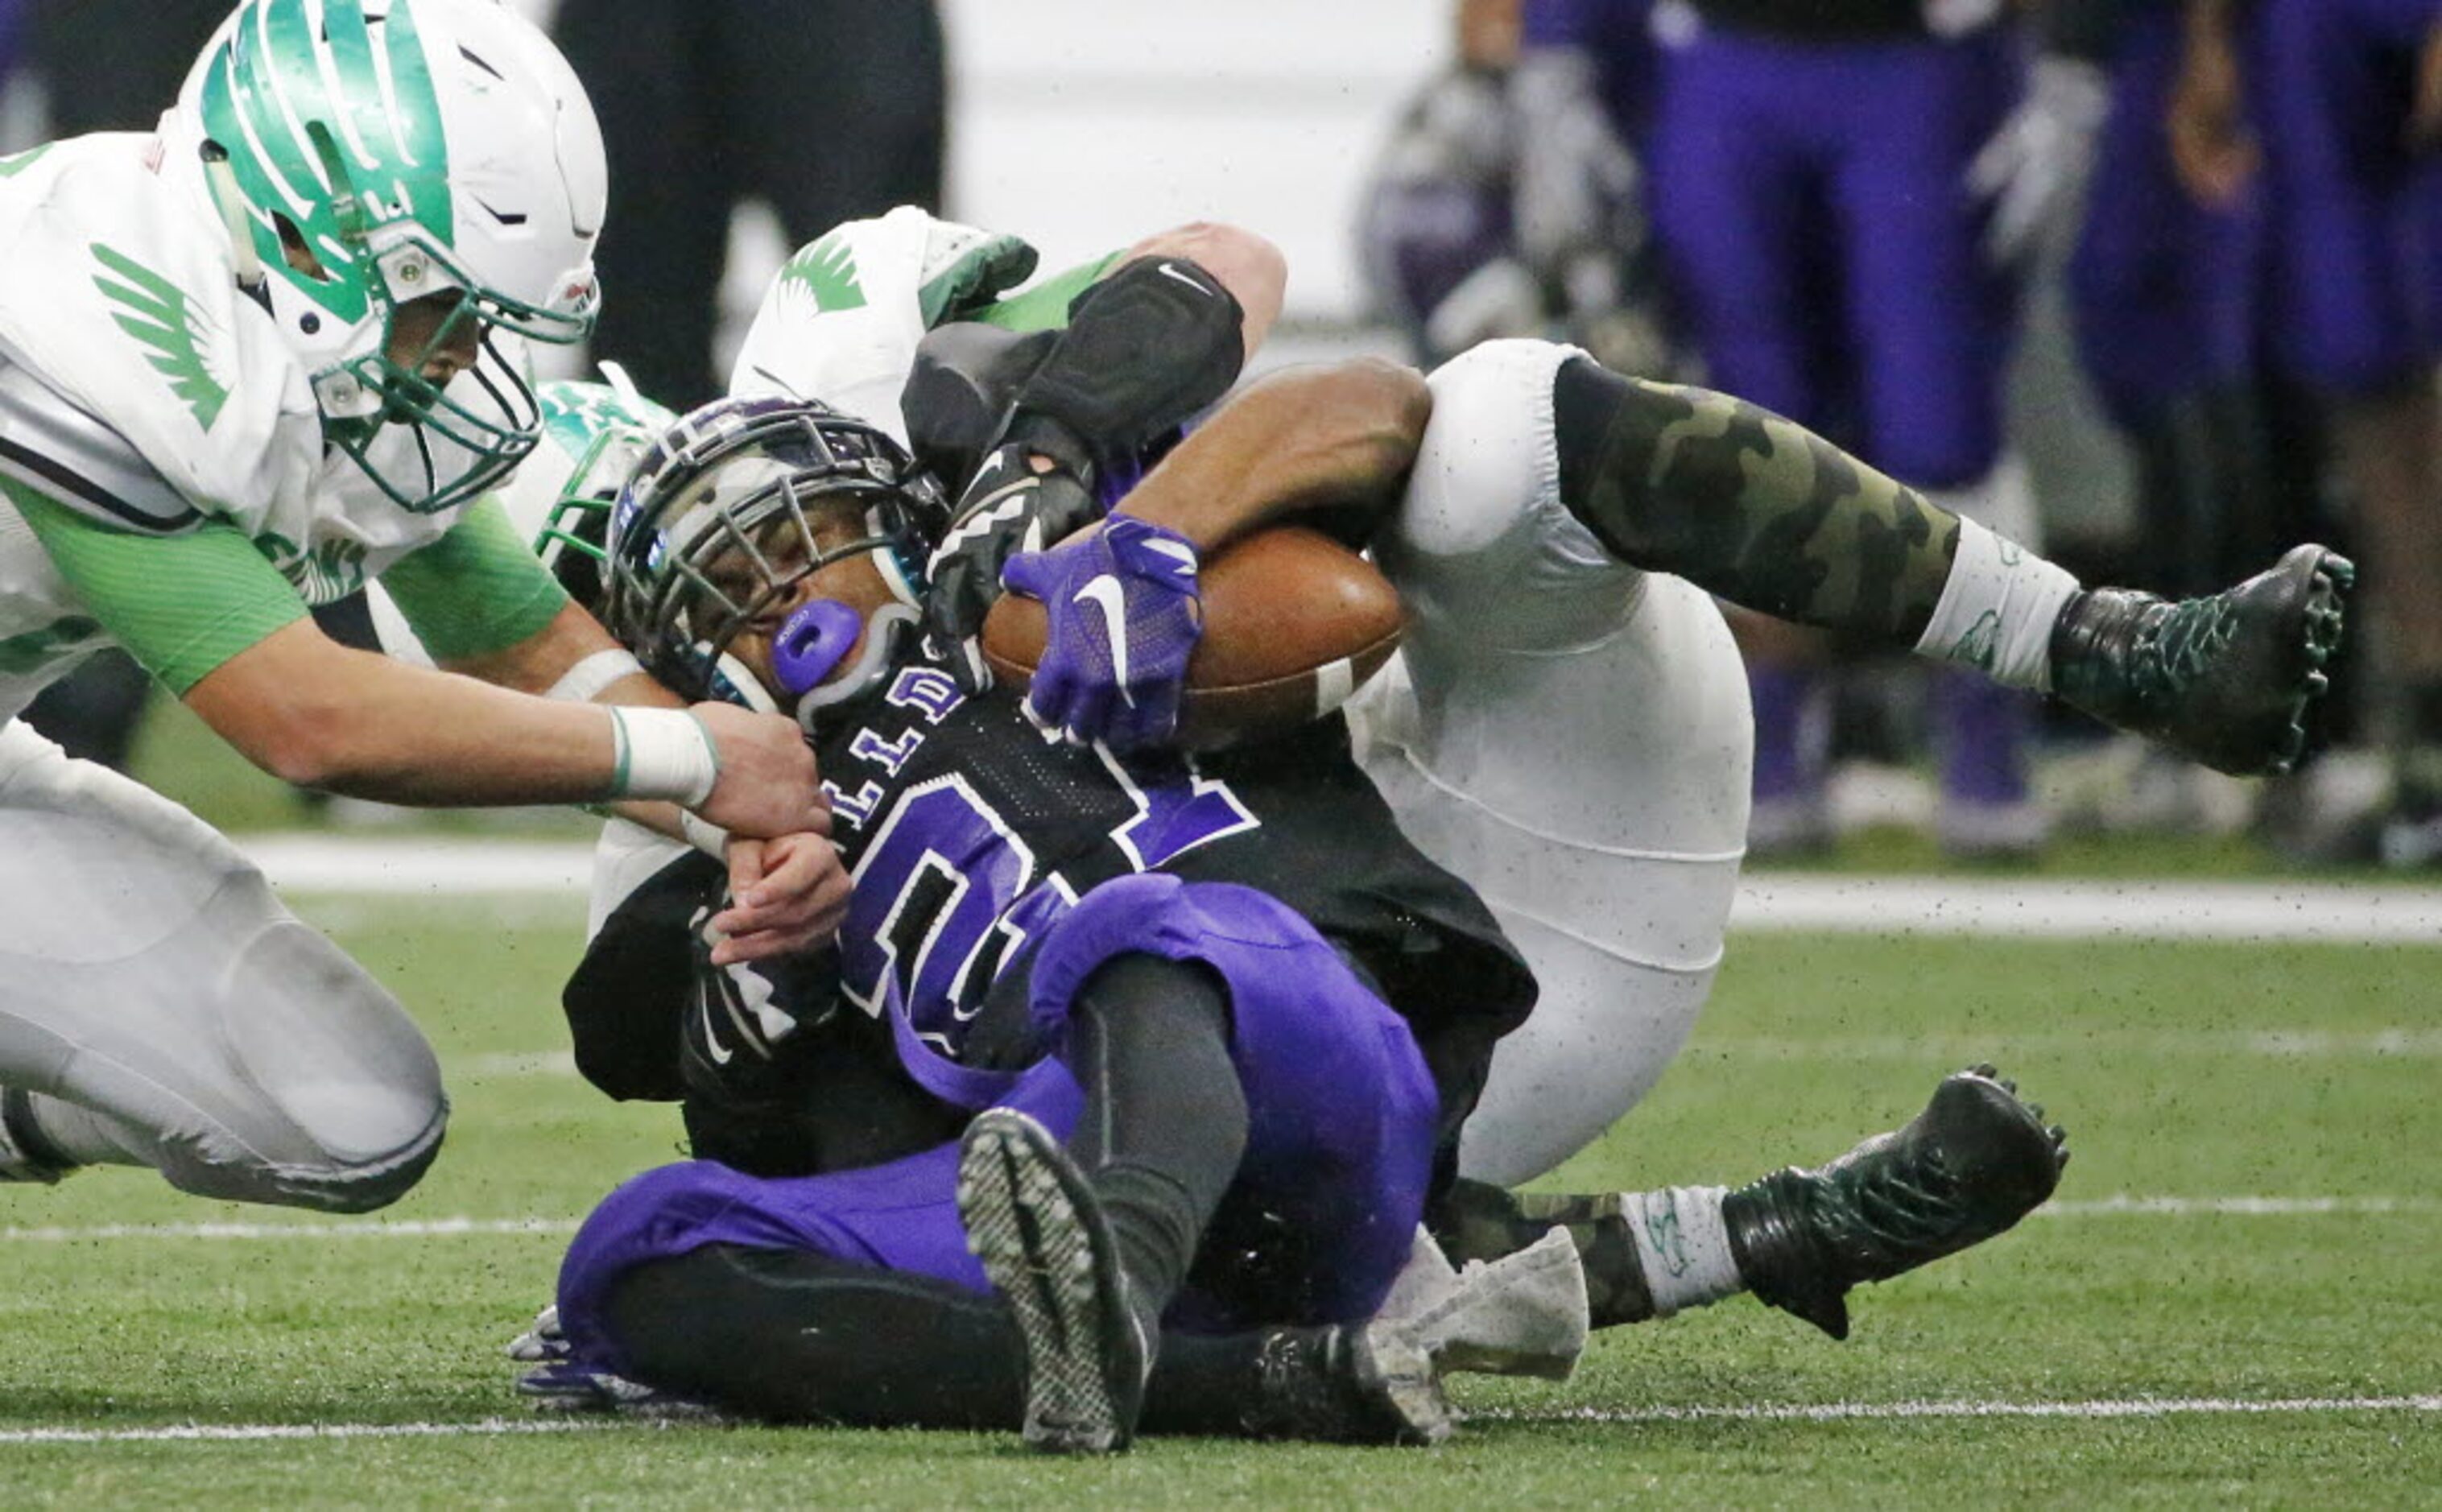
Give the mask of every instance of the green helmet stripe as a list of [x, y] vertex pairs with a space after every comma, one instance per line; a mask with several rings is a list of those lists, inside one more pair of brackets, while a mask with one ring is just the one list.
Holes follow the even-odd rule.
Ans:
[[[376, 35], [360, 0], [250, 0], [206, 77], [202, 104], [206, 131], [228, 150], [241, 192], [257, 210], [257, 249], [264, 262], [343, 321], [359, 321], [370, 308], [372, 267], [355, 227], [343, 219], [342, 207], [355, 199], [367, 226], [412, 219], [432, 242], [447, 246], [455, 231], [440, 103], [415, 23], [413, 0], [394, 0]], [[289, 273], [267, 216], [273, 209], [289, 216], [332, 277], [322, 281]], [[336, 150], [328, 160], [314, 139], [319, 134]], [[347, 181], [333, 182], [335, 166]]]
[[395, 5], [385, 27], [389, 117], [400, 190], [412, 203], [409, 211], [444, 245], [455, 241], [453, 200], [448, 189], [446, 143], [439, 99], [425, 54], [412, 5]]
[[326, 13], [323, 35], [327, 47], [317, 52], [318, 77], [326, 100], [337, 100], [355, 107], [327, 111], [339, 141], [346, 146], [357, 166], [370, 171], [381, 167], [379, 154], [389, 136], [385, 100], [361, 89], [351, 90], [346, 86], [351, 79], [371, 80], [376, 76], [375, 54], [369, 31], [360, 13], [343, 9]]

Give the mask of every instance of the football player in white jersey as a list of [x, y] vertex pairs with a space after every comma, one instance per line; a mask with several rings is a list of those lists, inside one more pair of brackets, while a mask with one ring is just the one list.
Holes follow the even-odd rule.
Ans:
[[[642, 675], [524, 549], [485, 493], [535, 445], [539, 419], [517, 344], [582, 338], [597, 300], [590, 263], [605, 196], [605, 162], [592, 111], [565, 64], [533, 27], [489, 0], [246, 0], [210, 42], [158, 131], [62, 140], [0, 162], [0, 1177], [48, 1179], [83, 1163], [145, 1164], [199, 1194], [358, 1211], [394, 1200], [434, 1158], [446, 1111], [433, 1055], [397, 1002], [279, 902], [240, 852], [191, 813], [129, 781], [64, 756], [12, 718], [42, 685], [99, 646], [120, 644], [255, 764], [286, 779], [365, 797], [424, 805], [620, 801], [676, 829], [679, 805], [744, 838], [730, 852], [747, 900], [729, 921], [748, 953], [811, 938], [831, 858], [811, 757], [791, 722], [726, 705], [683, 709]], [[380, 574], [441, 671], [337, 647], [305, 613]]]

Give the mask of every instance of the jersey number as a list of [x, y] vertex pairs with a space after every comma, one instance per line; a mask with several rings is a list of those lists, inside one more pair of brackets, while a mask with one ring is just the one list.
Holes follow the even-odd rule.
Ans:
[[[854, 875], [852, 900], [841, 935], [843, 983], [850, 999], [876, 1013], [893, 985], [921, 1036], [946, 1048], [979, 1009], [1001, 966], [1074, 905], [1076, 887], [1059, 874], [1041, 875], [1031, 847], [964, 778], [953, 775], [921, 784], [902, 796], [870, 844]], [[1196, 847], [1251, 829], [1260, 823], [1224, 782], [1187, 772], [1141, 785], [1106, 756], [1105, 760], [1134, 802], [1136, 812], [1111, 831], [1110, 839], [1136, 870], [1151, 870]]]

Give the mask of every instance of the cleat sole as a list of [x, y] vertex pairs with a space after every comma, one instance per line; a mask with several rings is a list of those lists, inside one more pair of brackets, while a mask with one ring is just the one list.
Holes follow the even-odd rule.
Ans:
[[1050, 1453], [1108, 1454], [1125, 1447], [1133, 1430], [1132, 1412], [1123, 1412], [1106, 1365], [1114, 1330], [1133, 1327], [1121, 1300], [1117, 1259], [1090, 1211], [1091, 1196], [1057, 1144], [1032, 1119], [1001, 1108], [980, 1113], [970, 1126], [960, 1155], [957, 1200], [970, 1248], [1015, 1316], [1024, 1347], [1026, 1403], [1023, 1436], [1030, 1447]]

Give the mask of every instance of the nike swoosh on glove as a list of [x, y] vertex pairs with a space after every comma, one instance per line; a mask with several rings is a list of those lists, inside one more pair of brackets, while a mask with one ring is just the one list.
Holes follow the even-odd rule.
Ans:
[[1044, 552], [1014, 556], [1002, 571], [1005, 587], [1043, 601], [1048, 614], [1047, 646], [1024, 706], [1029, 718], [1048, 732], [1056, 730], [1074, 744], [1103, 743], [1116, 751], [1163, 744], [1175, 731], [1188, 662], [1202, 631], [1197, 549], [1182, 536], [1133, 516], [1113, 515], [1096, 534]]

